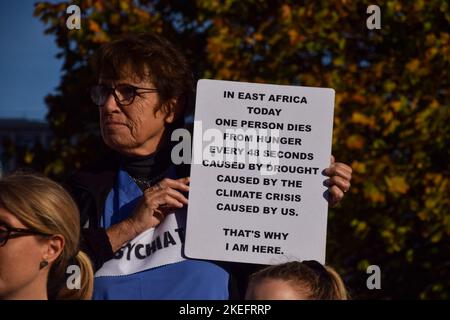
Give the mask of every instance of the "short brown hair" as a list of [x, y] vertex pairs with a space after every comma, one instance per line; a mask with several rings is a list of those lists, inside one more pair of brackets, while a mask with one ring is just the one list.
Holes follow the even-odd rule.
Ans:
[[[141, 33], [125, 35], [117, 39], [101, 46], [94, 56], [94, 69], [96, 74], [97, 80], [101, 77], [118, 80], [124, 76], [131, 76], [141, 80], [148, 79], [152, 81], [158, 91], [160, 102], [159, 109], [163, 108], [163, 111], [170, 112], [172, 107], [175, 114], [175, 119], [183, 121], [183, 117], [192, 111], [194, 92], [194, 82], [192, 72], [186, 59], [182, 53], [171, 43], [163, 37], [154, 33]], [[177, 102], [175, 106], [170, 106], [167, 103], [175, 98]], [[132, 72], [127, 75], [126, 72]]]

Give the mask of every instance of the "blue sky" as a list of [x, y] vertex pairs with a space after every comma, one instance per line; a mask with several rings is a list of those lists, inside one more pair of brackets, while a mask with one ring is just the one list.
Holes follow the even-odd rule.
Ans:
[[1, 45], [0, 56], [0, 118], [23, 118], [44, 120], [47, 111], [44, 100], [45, 96], [55, 90], [59, 83], [62, 61], [55, 57], [58, 51], [53, 35], [44, 35], [45, 25], [32, 15], [36, 0], [22, 0], [16, 1], [0, 0], [0, 41]]

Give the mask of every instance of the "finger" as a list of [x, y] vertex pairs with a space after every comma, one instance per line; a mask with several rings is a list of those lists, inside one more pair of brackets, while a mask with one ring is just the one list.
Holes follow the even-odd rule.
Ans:
[[188, 184], [190, 181], [190, 177], [183, 177], [185, 178], [174, 179], [166, 178], [162, 180], [161, 179], [161, 183], [169, 183], [174, 181], [183, 183], [184, 184]]
[[160, 190], [163, 189], [163, 188], [160, 183], [158, 183], [149, 188], [144, 191], [145, 194], [145, 192], [149, 193], [152, 193]]
[[[342, 166], [338, 164], [340, 163], [335, 163], [335, 164], [324, 170], [325, 175], [326, 175], [330, 177], [335, 176], [339, 176], [345, 179], [350, 180], [351, 180], [352, 174], [351, 168], [347, 166]], [[347, 169], [350, 168], [350, 170]]]
[[[183, 203], [182, 203], [176, 199], [175, 199], [160, 192], [156, 192], [158, 193], [153, 194], [150, 196], [145, 196], [143, 200], [143, 204], [149, 212], [151, 212], [153, 216], [156, 211], [159, 211], [163, 209], [177, 208], [181, 208], [183, 207]], [[162, 220], [157, 217], [159, 220]]]
[[178, 209], [183, 207], [183, 204], [178, 201], [170, 196], [166, 195], [155, 200], [156, 207], [153, 211], [153, 217], [160, 221], [160, 222], [164, 220], [167, 215], [170, 214], [173, 209]]
[[189, 186], [180, 183], [174, 180], [170, 179], [168, 179], [168, 180], [160, 182], [150, 188], [146, 189], [143, 194], [154, 194], [158, 192], [167, 188], [170, 188], [179, 189], [183, 191], [188, 192], [189, 190]]
[[331, 156], [331, 159], [330, 164], [333, 165], [331, 164], [335, 163], [335, 158], [332, 154]]
[[330, 165], [327, 169], [334, 168], [334, 167], [338, 167], [343, 169], [349, 172], [350, 173], [352, 172], [352, 168], [348, 165], [344, 163], [340, 162], [336, 162], [335, 163], [334, 158], [332, 155], [332, 161]]
[[330, 193], [330, 204], [333, 205], [337, 204], [337, 203], [343, 199], [344, 195], [344, 194], [338, 187], [334, 185], [328, 189]]
[[152, 203], [156, 208], [154, 209], [162, 208], [160, 207], [171, 208], [179, 208], [183, 207], [183, 203], [179, 201], [175, 198], [167, 194], [161, 194], [153, 199], [152, 198]]
[[350, 189], [351, 185], [349, 181], [339, 176], [334, 176], [329, 179], [328, 180], [328, 186], [330, 187], [334, 185], [336, 186], [345, 193], [346, 192]]
[[182, 178], [176, 180], [179, 181], [185, 184], [189, 184], [190, 182], [190, 177], [186, 177]]
[[352, 172], [352, 168], [349, 166], [343, 163], [339, 162], [335, 162], [335, 163], [331, 165], [326, 169], [333, 170], [337, 170], [335, 169], [343, 170], [351, 174]]
[[163, 221], [165, 217], [165, 215], [161, 210], [157, 209], [156, 208], [153, 212], [153, 217], [158, 220], [158, 224], [157, 225]]
[[189, 186], [188, 184], [190, 180], [189, 179], [191, 178], [187, 177], [185, 178], [177, 179], [177, 180], [166, 178], [161, 181], [160, 184], [163, 188], [166, 187], [168, 187], [185, 191], [189, 191]]
[[169, 195], [177, 200], [182, 203], [186, 205], [188, 204], [188, 199], [180, 192], [176, 190], [171, 188], [167, 188], [166, 190]]
[[157, 198], [162, 196], [169, 195], [174, 198], [178, 201], [182, 203], [187, 205], [188, 203], [188, 199], [180, 192], [176, 190], [169, 187], [166, 187], [154, 193], [151, 193], [147, 196], [150, 198]]
[[344, 163], [338, 162], [334, 163], [334, 165], [335, 167], [343, 170], [349, 173], [350, 174], [352, 173], [352, 169], [351, 167]]

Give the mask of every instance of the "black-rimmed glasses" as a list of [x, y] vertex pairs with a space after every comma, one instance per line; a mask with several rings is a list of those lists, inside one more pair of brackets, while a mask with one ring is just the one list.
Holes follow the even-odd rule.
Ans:
[[4, 223], [0, 223], [0, 247], [5, 246], [8, 241], [8, 240], [12, 238], [16, 238], [24, 236], [33, 235], [50, 236], [52, 235], [29, 229], [19, 228], [15, 228], [11, 227]]
[[92, 101], [98, 106], [103, 106], [106, 102], [110, 94], [114, 94], [113, 95], [117, 104], [121, 106], [127, 106], [133, 103], [136, 96], [142, 93], [157, 92], [157, 88], [146, 88], [138, 87], [128, 84], [119, 84], [114, 87], [104, 84], [99, 84], [92, 87], [90, 92]]

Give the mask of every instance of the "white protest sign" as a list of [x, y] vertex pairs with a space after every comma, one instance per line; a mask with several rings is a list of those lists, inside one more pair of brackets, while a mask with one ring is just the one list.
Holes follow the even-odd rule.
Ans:
[[213, 80], [199, 80], [197, 90], [194, 129], [194, 140], [185, 247], [185, 255], [191, 258], [267, 264], [275, 264], [293, 260], [316, 260], [324, 264], [325, 256], [328, 203], [325, 198], [326, 187], [323, 182], [328, 178], [321, 172], [330, 165], [334, 101], [334, 89], [325, 88], [301, 87]]

